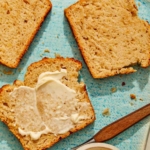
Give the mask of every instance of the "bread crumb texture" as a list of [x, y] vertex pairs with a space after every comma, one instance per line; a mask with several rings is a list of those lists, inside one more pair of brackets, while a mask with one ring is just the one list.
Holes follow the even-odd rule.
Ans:
[[138, 11], [136, 6], [134, 0], [99, 0], [81, 0], [76, 3], [65, 9], [65, 14], [69, 22], [80, 50], [87, 65], [91, 73], [94, 78], [102, 78], [119, 74], [125, 74], [132, 73], [136, 71], [131, 65], [139, 64], [144, 68], [149, 66], [150, 52], [150, 27], [147, 21], [141, 20], [138, 16]]
[[[44, 58], [40, 61], [33, 63], [29, 66], [25, 75], [25, 77], [24, 82], [17, 80], [15, 81], [13, 85], [4, 85], [4, 86], [0, 88], [0, 119], [8, 126], [10, 130], [20, 141], [22, 145], [25, 150], [42, 150], [50, 147], [56, 143], [60, 140], [79, 130], [80, 130], [90, 124], [95, 120], [95, 113], [92, 106], [87, 93], [86, 90], [85, 84], [81, 82], [80, 84], [78, 81], [78, 73], [82, 66], [80, 62], [72, 58], [65, 58], [59, 57], [57, 58]], [[16, 124], [15, 117], [14, 109], [16, 105], [15, 102], [15, 98], [13, 101], [10, 97], [10, 94], [13, 89], [22, 85], [28, 86], [31, 87], [35, 87], [38, 78], [41, 73], [49, 71], [52, 72], [61, 70], [61, 68], [66, 69], [67, 71], [67, 76], [63, 77], [60, 81], [70, 88], [76, 91], [77, 95], [77, 99], [81, 102], [87, 102], [90, 104], [89, 109], [88, 111], [84, 112], [88, 117], [89, 115], [88, 119], [84, 119], [80, 122], [76, 124], [74, 128], [64, 134], [55, 135], [51, 133], [41, 135], [41, 136], [37, 141], [31, 140], [30, 136], [21, 136], [18, 131], [18, 125]]]
[[16, 68], [18, 65], [21, 59], [27, 50], [35, 35], [39, 29], [41, 24], [50, 10], [52, 6], [50, 1], [48, 0], [4, 0], [0, 2], [0, 63], [5, 65], [11, 68]]

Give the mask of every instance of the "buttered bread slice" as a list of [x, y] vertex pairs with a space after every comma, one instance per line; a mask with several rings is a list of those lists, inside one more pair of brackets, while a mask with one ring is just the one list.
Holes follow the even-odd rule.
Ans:
[[116, 75], [117, 74], [126, 74], [135, 72], [136, 70], [131, 66], [139, 63], [141, 67], [148, 67], [150, 62], [150, 25], [145, 21], [140, 19], [137, 15], [138, 11], [134, 0], [81, 0], [76, 3], [65, 9], [65, 14], [69, 22], [82, 55], [91, 73], [94, 78], [102, 78]]
[[86, 90], [85, 84], [81, 82], [78, 82], [78, 73], [82, 66], [80, 62], [71, 58], [65, 58], [59, 57], [57, 58], [45, 58], [39, 61], [34, 63], [29, 66], [25, 75], [24, 82], [16, 80], [13, 85], [4, 85], [0, 90], [0, 118], [8, 127], [13, 134], [18, 138], [22, 145], [25, 150], [42, 150], [50, 147], [56, 143], [61, 139], [66, 137], [75, 132], [85, 127], [91, 123], [95, 120], [95, 114], [87, 93]]
[[52, 7], [50, 0], [2, 0], [0, 3], [0, 63], [7, 66], [11, 68], [16, 68], [19, 64], [22, 58], [26, 52], [33, 39], [35, 35], [38, 31], [40, 27], [46, 16]]

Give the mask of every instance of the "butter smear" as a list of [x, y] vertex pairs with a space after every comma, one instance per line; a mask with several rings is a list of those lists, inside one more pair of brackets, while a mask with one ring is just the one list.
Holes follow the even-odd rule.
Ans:
[[59, 134], [63, 134], [67, 132], [71, 129], [78, 123], [83, 120], [88, 118], [83, 112], [88, 110], [89, 104], [90, 103], [84, 102], [79, 102], [78, 98], [77, 100], [76, 98], [77, 94], [75, 90], [71, 89], [61, 82], [61, 79], [65, 76], [67, 76], [67, 72], [65, 69], [61, 69], [61, 71], [49, 72], [45, 72], [41, 74], [38, 78], [37, 84], [36, 84], [35, 88], [31, 88], [26, 86], [21, 86], [13, 90], [10, 95], [12, 98], [16, 100], [16, 103], [14, 111], [16, 124], [18, 125], [18, 129], [19, 133], [23, 136], [29, 135], [33, 141], [39, 139], [42, 134], [45, 134], [52, 133], [56, 135]]

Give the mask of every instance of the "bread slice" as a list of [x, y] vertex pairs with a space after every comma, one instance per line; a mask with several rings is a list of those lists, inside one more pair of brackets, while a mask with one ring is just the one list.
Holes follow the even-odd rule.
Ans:
[[[17, 80], [12, 84], [14, 85], [4, 85], [0, 90], [0, 118], [8, 127], [13, 134], [18, 138], [22, 145], [25, 150], [42, 150], [50, 147], [54, 144], [58, 142], [60, 140], [70, 135], [70, 134], [78, 131], [90, 124], [95, 120], [95, 114], [92, 106], [87, 93], [86, 90], [84, 83], [78, 82], [78, 72], [81, 68], [82, 66], [80, 62], [72, 58], [65, 58], [60, 57], [56, 58], [44, 58], [41, 60], [32, 64], [29, 66], [25, 75], [24, 82]], [[49, 133], [44, 135], [44, 134], [37, 140], [31, 140], [30, 136], [23, 136], [19, 134], [18, 130], [18, 126], [16, 123], [14, 114], [14, 110], [13, 110], [16, 104], [16, 101], [14, 101], [10, 98], [10, 94], [14, 89], [15, 88], [20, 86], [23, 85], [31, 87], [35, 87], [36, 83], [37, 83], [37, 79], [41, 73], [49, 71], [53, 72], [62, 68], [67, 70], [67, 76], [61, 80], [65, 85], [74, 90], [78, 93], [77, 98], [81, 102], [85, 102], [89, 103], [89, 107], [87, 112], [86, 110], [85, 114], [88, 116], [88, 119], [84, 119], [80, 122], [79, 122], [69, 131], [63, 134], [53, 135], [55, 134]]]
[[138, 11], [134, 0], [88, 0], [81, 0], [76, 3], [65, 9], [65, 14], [68, 20], [74, 35], [77, 42], [82, 55], [94, 79], [95, 78], [103, 78], [120, 74], [126, 74], [135, 72], [136, 70], [130, 66], [137, 64], [144, 68], [149, 66], [150, 62], [150, 26], [147, 21], [141, 20], [138, 16]]
[[19, 65], [20, 61], [27, 50], [35, 35], [39, 29], [46, 16], [52, 7], [51, 1], [47, 0], [2, 0], [0, 4], [0, 63], [7, 66], [11, 68], [15, 68]]

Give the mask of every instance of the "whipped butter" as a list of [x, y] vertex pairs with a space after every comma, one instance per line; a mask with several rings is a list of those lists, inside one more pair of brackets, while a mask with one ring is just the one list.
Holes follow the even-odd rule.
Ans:
[[88, 118], [83, 112], [87, 110], [89, 105], [89, 103], [85, 102], [79, 102], [76, 98], [77, 94], [75, 90], [71, 89], [61, 82], [61, 79], [65, 76], [67, 76], [67, 72], [65, 69], [61, 69], [61, 71], [50, 72], [46, 72], [42, 73], [39, 77], [36, 85], [35, 88], [31, 88], [26, 86], [21, 86], [17, 88], [14, 89], [11, 93], [11, 97], [16, 100], [16, 105], [14, 110], [15, 114], [15, 119], [16, 123], [19, 127], [18, 130], [20, 134], [24, 136], [28, 135], [32, 138], [30, 139], [36, 140], [43, 134], [52, 133], [56, 135], [65, 133], [74, 127], [76, 123], [80, 122], [80, 121]]

